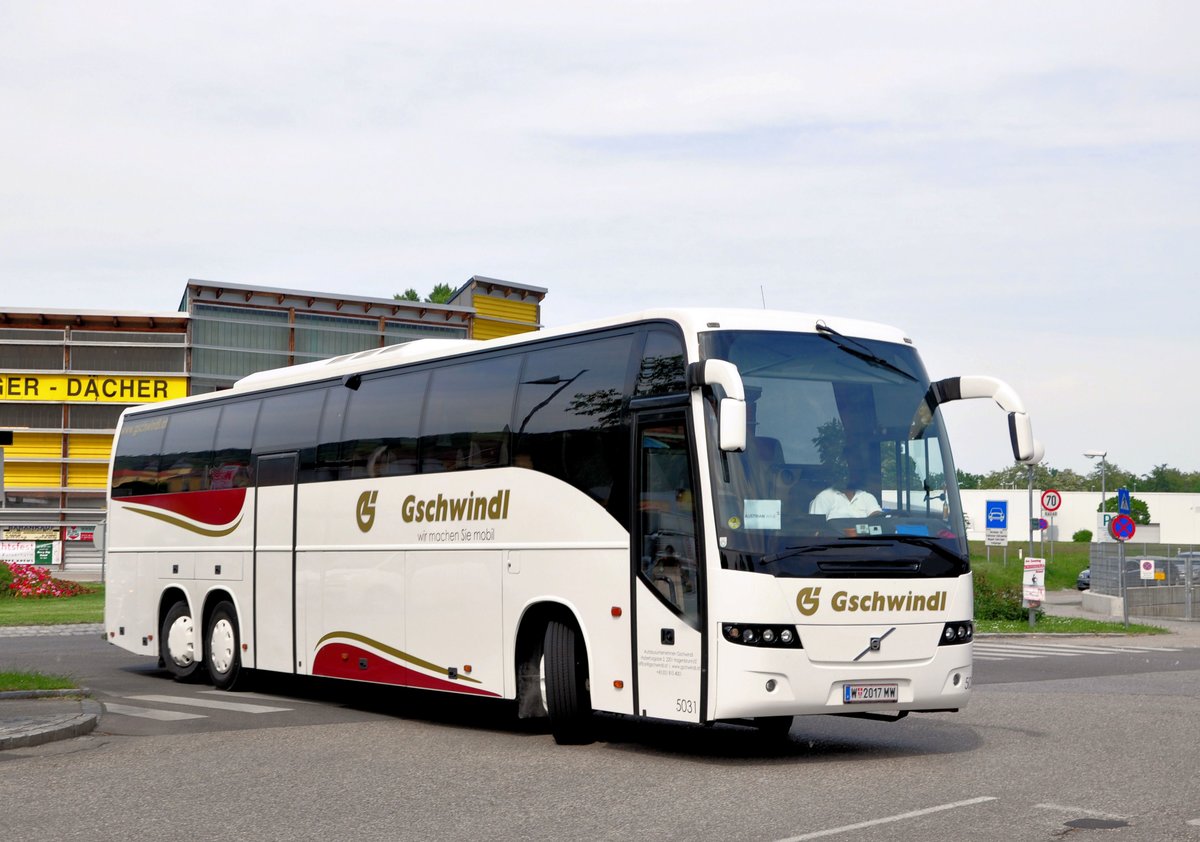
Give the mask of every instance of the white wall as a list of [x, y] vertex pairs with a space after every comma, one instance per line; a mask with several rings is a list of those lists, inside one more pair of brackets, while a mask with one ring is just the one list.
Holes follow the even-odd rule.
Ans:
[[[1160, 526], [1160, 534], [1157, 543], [1200, 546], [1200, 494], [1134, 492], [1133, 496], [1145, 502], [1149, 509], [1151, 522]], [[969, 540], [985, 540], [985, 508], [988, 500], [1003, 500], [1008, 502], [1008, 539], [1010, 543], [1028, 542], [1030, 513], [1028, 489], [961, 490], [964, 511], [970, 520]], [[1094, 535], [1098, 532], [1097, 521], [1101, 495], [1099, 491], [1084, 492], [1061, 492], [1063, 503], [1052, 519], [1053, 532], [1048, 530], [1045, 536], [1035, 533], [1035, 541], [1043, 536], [1046, 540], [1067, 541], [1077, 530], [1090, 529]], [[1050, 517], [1041, 511], [1040, 500], [1043, 489], [1035, 488], [1033, 492], [1033, 517]], [[1132, 543], [1136, 544], [1144, 537], [1154, 537], [1135, 534]], [[1106, 489], [1110, 498], [1116, 495], [1114, 489]]]

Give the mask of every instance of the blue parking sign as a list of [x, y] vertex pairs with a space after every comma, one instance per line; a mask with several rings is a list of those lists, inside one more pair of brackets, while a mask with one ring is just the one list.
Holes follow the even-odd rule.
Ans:
[[1007, 529], [1007, 501], [986, 501], [985, 529]]

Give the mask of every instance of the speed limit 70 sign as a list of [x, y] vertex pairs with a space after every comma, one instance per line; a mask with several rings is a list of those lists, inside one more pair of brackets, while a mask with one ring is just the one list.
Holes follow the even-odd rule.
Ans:
[[1059, 491], [1052, 489], [1045, 490], [1041, 497], [1041, 505], [1044, 510], [1048, 512], [1054, 512], [1058, 510], [1062, 503], [1062, 498]]

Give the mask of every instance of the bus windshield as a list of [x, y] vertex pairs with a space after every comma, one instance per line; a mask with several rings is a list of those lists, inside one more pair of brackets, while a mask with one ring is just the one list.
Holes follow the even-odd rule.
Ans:
[[[782, 577], [893, 578], [962, 576], [969, 568], [965, 529], [950, 452], [938, 411], [927, 425], [913, 424], [930, 382], [916, 351], [910, 346], [845, 336], [819, 327], [817, 333], [717, 331], [702, 335], [702, 357], [731, 361], [740, 371], [746, 391], [748, 427], [746, 452], [720, 452], [712, 435], [708, 436], [718, 543], [723, 567]], [[706, 422], [712, 430], [716, 412], [709, 401]]]

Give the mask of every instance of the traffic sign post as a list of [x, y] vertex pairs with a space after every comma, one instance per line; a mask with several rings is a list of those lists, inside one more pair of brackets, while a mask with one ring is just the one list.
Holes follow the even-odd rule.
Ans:
[[1045, 574], [1046, 564], [1044, 558], [1025, 557], [1024, 561], [1022, 597], [1030, 612], [1028, 616], [1030, 628], [1035, 626], [1035, 611], [1045, 600]]
[[1060, 492], [1054, 489], [1048, 489], [1041, 495], [1041, 504], [1043, 509], [1047, 512], [1055, 512], [1061, 507], [1062, 499]]
[[1007, 562], [1007, 501], [988, 500], [985, 505], [985, 535], [990, 559], [990, 547], [996, 546], [1005, 548], [1004, 559], [1005, 567]]
[[1118, 542], [1118, 573], [1120, 581], [1120, 592], [1122, 601], [1124, 625], [1128, 628], [1129, 621], [1127, 588], [1125, 578], [1125, 542], [1133, 537], [1136, 531], [1136, 525], [1132, 518], [1127, 513], [1120, 513], [1109, 522], [1110, 535]]
[[1109, 526], [1110, 533], [1114, 539], [1122, 543], [1132, 538], [1136, 531], [1136, 525], [1132, 518], [1127, 514], [1119, 514], [1110, 521]]

